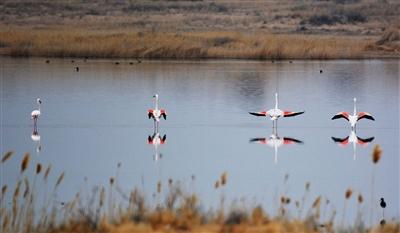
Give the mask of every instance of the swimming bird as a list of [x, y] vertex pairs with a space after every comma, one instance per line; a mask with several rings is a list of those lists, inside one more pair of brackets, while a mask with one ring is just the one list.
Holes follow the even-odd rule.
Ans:
[[267, 138], [253, 138], [248, 141], [251, 143], [255, 143], [268, 145], [270, 147], [274, 149], [274, 162], [277, 163], [278, 152], [278, 148], [284, 145], [297, 144], [303, 144], [303, 141], [296, 139], [288, 137], [279, 137], [276, 131], [274, 130], [272, 134]]
[[157, 162], [160, 158], [161, 160], [162, 155], [158, 150], [158, 146], [162, 145], [166, 143], [166, 133], [162, 138], [160, 134], [161, 133], [155, 132], [151, 137], [149, 134], [147, 143], [153, 145], [155, 150], [155, 154], [153, 159]]
[[161, 117], [163, 117], [166, 121], [167, 114], [165, 109], [159, 109], [158, 106], [158, 94], [156, 94], [152, 97], [155, 99], [155, 108], [153, 109], [149, 109], [148, 112], [148, 119], [153, 118], [154, 121], [155, 131], [158, 131], [158, 122], [159, 122]]
[[367, 112], [361, 112], [357, 113], [356, 108], [356, 98], [353, 99], [354, 103], [353, 115], [349, 115], [349, 113], [347, 112], [340, 112], [333, 116], [331, 120], [340, 119], [338, 118], [343, 118], [350, 122], [350, 123], [352, 130], [355, 129], [356, 125], [358, 121], [365, 118], [370, 120], [375, 121], [375, 120], [372, 116], [372, 115]]
[[267, 111], [257, 112], [249, 112], [249, 114], [257, 116], [268, 117], [273, 121], [273, 125], [275, 128], [277, 124], [277, 120], [281, 117], [291, 117], [299, 115], [304, 113], [305, 111], [298, 112], [288, 111], [283, 111], [278, 108], [278, 93], [275, 93], [275, 108], [271, 109]]
[[361, 138], [357, 136], [355, 131], [353, 129], [348, 136], [344, 138], [341, 138], [331, 137], [334, 142], [341, 146], [345, 147], [351, 143], [353, 146], [353, 159], [356, 160], [356, 146], [359, 145], [366, 146], [375, 139], [374, 138], [374, 137], [365, 138]]
[[34, 127], [36, 128], [37, 119], [40, 117], [41, 113], [41, 104], [42, 102], [40, 98], [37, 98], [38, 109], [32, 111], [31, 114], [31, 119], [33, 119], [34, 123]]

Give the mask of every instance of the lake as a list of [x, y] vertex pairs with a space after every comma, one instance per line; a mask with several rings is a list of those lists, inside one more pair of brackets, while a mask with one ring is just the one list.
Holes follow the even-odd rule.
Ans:
[[[237, 61], [233, 60], [203, 61], [146, 61], [131, 65], [127, 61], [95, 60], [50, 59], [50, 64], [39, 58], [1, 58], [1, 154], [13, 149], [17, 154], [2, 167], [2, 182], [12, 186], [16, 183], [23, 154], [29, 152], [32, 156], [31, 163], [52, 164], [52, 183], [63, 170], [67, 173], [60, 189], [59, 200], [69, 200], [86, 185], [108, 184], [109, 178], [117, 174], [117, 164], [122, 163], [117, 180], [123, 190], [128, 191], [136, 187], [145, 191], [150, 202], [157, 202], [152, 196], [160, 180], [165, 187], [169, 178], [181, 182], [186, 191], [197, 193], [205, 209], [218, 206], [222, 191], [228, 202], [251, 207], [261, 203], [271, 214], [276, 214], [281, 195], [289, 196], [293, 201], [290, 206], [293, 216], [298, 216], [293, 202], [303, 198], [306, 181], [310, 183], [310, 193], [306, 201], [306, 211], [318, 195], [329, 199], [328, 212], [335, 208], [341, 221], [346, 189], [351, 188], [354, 193], [347, 205], [346, 224], [353, 224], [357, 211], [357, 196], [360, 192], [364, 197], [363, 210], [365, 222], [369, 225], [372, 211], [372, 220], [375, 224], [383, 217], [378, 201], [383, 196], [388, 204], [384, 217], [399, 219], [399, 90], [400, 60], [386, 60], [288, 61]], [[263, 111], [275, 107], [274, 93], [279, 92], [279, 106], [282, 110], [305, 111], [302, 115], [278, 120], [278, 136], [291, 138], [302, 142], [278, 147], [276, 159], [274, 149], [265, 144], [249, 142], [255, 138], [269, 138], [272, 133], [272, 120], [250, 115], [248, 111]], [[357, 97], [357, 110], [371, 113], [376, 121], [362, 120], [357, 124], [357, 136], [365, 139], [374, 137], [370, 144], [356, 146], [356, 152], [351, 144], [342, 147], [331, 138], [346, 138], [351, 132], [349, 123], [342, 119], [331, 121], [333, 115], [341, 111], [353, 112], [353, 97]], [[159, 94], [160, 107], [167, 109], [167, 121], [161, 120], [159, 130], [161, 135], [166, 135], [166, 143], [156, 149], [160, 159], [155, 160], [155, 148], [147, 142], [153, 132], [153, 122], [147, 118], [147, 109], [155, 107], [152, 95]], [[37, 107], [36, 100], [39, 96], [42, 101], [42, 114], [38, 122], [39, 141], [32, 141], [33, 124], [29, 113]], [[379, 144], [384, 152], [378, 164], [372, 164], [371, 154], [375, 144]], [[215, 190], [214, 183], [224, 171], [228, 173], [228, 183], [222, 190]], [[284, 181], [285, 174], [289, 175], [288, 181]]]

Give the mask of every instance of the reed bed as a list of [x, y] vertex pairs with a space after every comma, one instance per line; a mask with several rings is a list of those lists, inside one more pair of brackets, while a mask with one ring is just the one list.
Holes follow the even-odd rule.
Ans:
[[[184, 185], [171, 179], [165, 185], [160, 181], [156, 184], [155, 190], [158, 200], [156, 205], [151, 204], [147, 196], [137, 188], [127, 192], [119, 185], [118, 179], [119, 171], [122, 165], [118, 162], [116, 176], [110, 177], [107, 185], [94, 186], [91, 190], [84, 190], [76, 193], [75, 197], [67, 202], [60, 202], [58, 198], [59, 188], [65, 177], [65, 172], [57, 175], [53, 185], [48, 183], [48, 177], [52, 174], [50, 165], [44, 170], [45, 166], [39, 163], [34, 166], [30, 166], [30, 154], [25, 154], [21, 161], [17, 179], [14, 189], [9, 189], [8, 185], [3, 185], [0, 200], [0, 225], [2, 233], [27, 233], [34, 232], [69, 233], [76, 232], [89, 233], [100, 232], [109, 233], [144, 232], [251, 232], [268, 232], [272, 233], [289, 232], [383, 232], [400, 232], [400, 223], [389, 220], [383, 224], [376, 223], [372, 228], [366, 228], [363, 222], [362, 212], [363, 206], [363, 196], [358, 193], [357, 202], [357, 217], [354, 223], [349, 226], [335, 225], [336, 210], [327, 198], [320, 195], [315, 197], [311, 196], [311, 184], [307, 182], [304, 189], [304, 197], [300, 200], [293, 200], [286, 191], [280, 192], [279, 207], [275, 214], [269, 214], [259, 205], [248, 207], [234, 203], [229, 206], [224, 203], [224, 187], [230, 184], [228, 172], [223, 172], [214, 184], [216, 194], [221, 196], [219, 209], [205, 211], [195, 193], [185, 190]], [[344, 193], [343, 222], [345, 218], [347, 202], [352, 198], [353, 190], [349, 187]], [[381, 157], [382, 151], [376, 152], [381, 148], [376, 147], [372, 155], [372, 162], [374, 167], [378, 163], [377, 156]], [[11, 150], [3, 155], [1, 165], [5, 166], [8, 160], [14, 159]], [[291, 211], [290, 205], [295, 206], [298, 214], [297, 218]], [[289, 175], [285, 175], [283, 186], [289, 181]], [[6, 200], [10, 200], [12, 204], [6, 206]], [[311, 206], [306, 200], [313, 200]], [[47, 193], [48, 187], [52, 194]]]
[[184, 32], [180, 33], [164, 32], [154, 32], [148, 31], [144, 32], [121, 30], [83, 30], [68, 28], [50, 30], [14, 29], [0, 30], [0, 55], [19, 56], [62, 57], [116, 58], [178, 59], [216, 59], [220, 58], [231, 59], [351, 59], [364, 58], [369, 56], [366, 48], [373, 43], [372, 39], [365, 37], [339, 36], [307, 35], [283, 35], [263, 33], [244, 33], [229, 31], [197, 32]]

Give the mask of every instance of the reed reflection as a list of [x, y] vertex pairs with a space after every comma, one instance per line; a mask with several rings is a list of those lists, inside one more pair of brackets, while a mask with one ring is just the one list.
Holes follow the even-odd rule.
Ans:
[[294, 138], [288, 137], [279, 137], [276, 126], [275, 128], [274, 126], [273, 129], [272, 134], [268, 137], [264, 137], [252, 138], [248, 141], [251, 143], [255, 143], [267, 145], [272, 148], [274, 149], [274, 162], [277, 163], [278, 161], [278, 148], [284, 145], [303, 144], [303, 141]]
[[334, 142], [340, 146], [344, 148], [348, 146], [350, 144], [352, 144], [353, 150], [353, 159], [356, 160], [356, 155], [357, 145], [360, 145], [365, 147], [371, 142], [375, 139], [373, 138], [375, 137], [363, 138], [358, 137], [355, 131], [356, 130], [351, 130], [349, 136], [341, 138], [331, 137], [333, 141]]

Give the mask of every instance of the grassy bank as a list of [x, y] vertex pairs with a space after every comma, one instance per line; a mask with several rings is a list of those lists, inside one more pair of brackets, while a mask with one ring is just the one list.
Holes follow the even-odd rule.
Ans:
[[242, 59], [327, 59], [360, 58], [371, 57], [366, 47], [375, 41], [369, 37], [300, 35], [276, 35], [264, 33], [245, 33], [220, 31], [214, 32], [187, 32], [181, 33], [159, 32], [142, 32], [119, 30], [120, 31], [100, 30], [94, 31], [67, 29], [60, 30], [6, 30], [0, 31], [0, 55], [19, 56], [64, 57], [118, 58], [160, 58], [183, 59], [223, 58]]
[[[119, 185], [118, 177], [122, 164], [117, 165], [116, 175], [109, 178], [108, 184], [89, 187], [85, 177], [85, 184], [72, 200], [64, 201], [59, 198], [60, 187], [66, 177], [64, 172], [58, 172], [54, 175], [51, 165], [44, 166], [39, 163], [32, 166], [30, 155], [26, 153], [21, 159], [20, 166], [16, 171], [18, 178], [13, 188], [2, 184], [0, 212], [1, 232], [6, 233], [52, 232], [57, 233], [70, 233], [75, 232], [88, 233], [97, 232], [112, 233], [135, 232], [266, 232], [274, 233], [287, 232], [385, 232], [399, 232], [400, 224], [387, 219], [385, 223], [381, 222], [370, 228], [366, 228], [364, 222], [367, 216], [363, 194], [354, 192], [351, 188], [343, 191], [344, 209], [338, 209], [325, 196], [312, 194], [313, 185], [307, 182], [304, 187], [302, 198], [298, 200], [292, 199], [289, 193], [280, 193], [276, 213], [266, 213], [261, 205], [246, 206], [242, 203], [234, 203], [227, 205], [225, 198], [226, 187], [229, 183], [228, 174], [224, 173], [216, 179], [214, 186], [216, 195], [220, 197], [220, 202], [218, 208], [214, 210], [204, 210], [196, 194], [185, 189], [185, 184], [169, 179], [167, 183], [158, 182], [152, 198], [135, 188], [129, 192]], [[357, 216], [351, 226], [343, 225], [346, 214], [346, 207], [352, 199], [357, 199]], [[383, 151], [376, 145], [371, 157], [371, 166], [376, 166], [379, 162]], [[5, 166], [8, 160], [19, 159], [10, 151], [3, 155], [1, 165]], [[283, 186], [289, 181], [289, 175], [284, 175]], [[337, 225], [337, 218], [342, 219], [341, 224]], [[50, 182], [52, 176], [55, 176], [54, 183]]]

